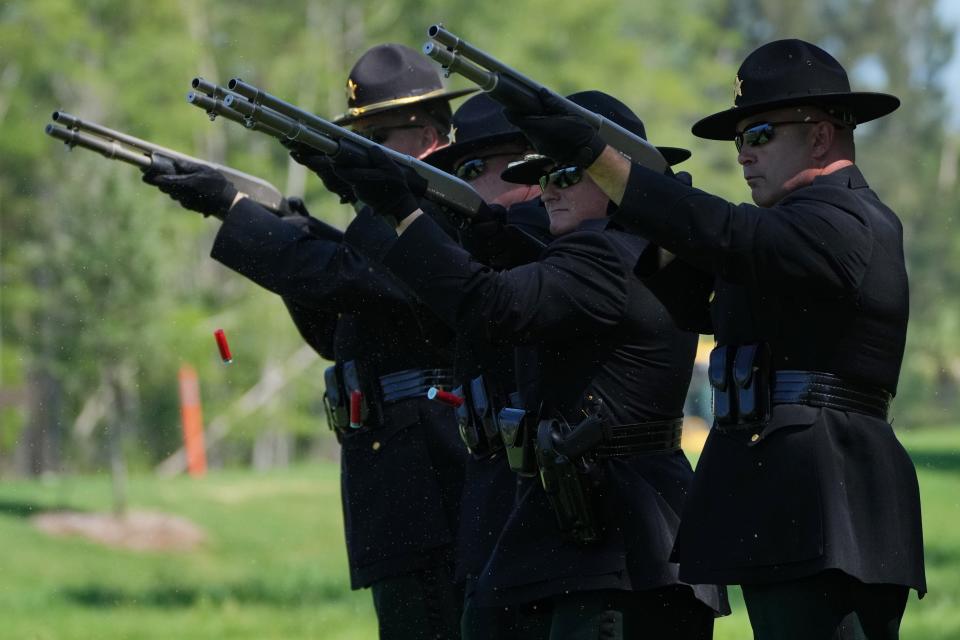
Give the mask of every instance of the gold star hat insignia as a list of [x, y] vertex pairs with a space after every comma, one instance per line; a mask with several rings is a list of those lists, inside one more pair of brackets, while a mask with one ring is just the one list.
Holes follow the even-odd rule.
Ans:
[[742, 87], [743, 81], [736, 75], [734, 86], [735, 93], [735, 97], [742, 97]]
[[356, 100], [356, 91], [358, 88], [358, 84], [353, 81], [352, 78], [348, 78], [346, 87], [347, 95], [349, 100]]
[[449, 143], [452, 144], [456, 144], [456, 137], [457, 129], [455, 125], [451, 125], [448, 135]]

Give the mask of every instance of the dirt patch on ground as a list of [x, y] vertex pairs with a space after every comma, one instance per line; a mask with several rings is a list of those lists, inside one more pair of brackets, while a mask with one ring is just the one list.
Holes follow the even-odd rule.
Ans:
[[202, 529], [185, 518], [162, 513], [133, 511], [121, 517], [110, 514], [62, 511], [42, 513], [31, 518], [33, 525], [45, 533], [55, 536], [79, 536], [106, 546], [139, 551], [189, 551], [195, 549], [205, 541], [206, 535]]

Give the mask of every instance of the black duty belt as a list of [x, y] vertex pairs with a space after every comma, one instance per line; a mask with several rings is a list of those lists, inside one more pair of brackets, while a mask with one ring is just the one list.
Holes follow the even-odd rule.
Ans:
[[772, 404], [803, 404], [865, 414], [886, 420], [892, 395], [883, 388], [849, 381], [829, 373], [792, 370], [781, 370], [774, 372], [772, 398]]
[[594, 450], [594, 454], [599, 458], [625, 457], [644, 454], [673, 452], [680, 449], [683, 418], [676, 418], [667, 420], [615, 425], [604, 425], [604, 436], [600, 443]]
[[436, 387], [447, 390], [452, 387], [453, 379], [452, 371], [448, 369], [409, 369], [380, 376], [379, 379], [384, 403], [392, 403], [413, 398], [426, 398], [427, 391], [432, 387]]

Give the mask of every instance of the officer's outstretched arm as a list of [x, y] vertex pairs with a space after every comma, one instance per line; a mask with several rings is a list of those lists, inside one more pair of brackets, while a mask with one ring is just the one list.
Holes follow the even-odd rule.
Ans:
[[588, 167], [587, 171], [591, 178], [604, 193], [617, 205], [621, 204], [626, 188], [631, 168], [631, 162], [611, 147], [607, 146], [595, 162]]

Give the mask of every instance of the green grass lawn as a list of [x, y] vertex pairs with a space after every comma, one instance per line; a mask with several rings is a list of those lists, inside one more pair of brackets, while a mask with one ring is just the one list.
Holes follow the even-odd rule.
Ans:
[[[209, 537], [201, 549], [190, 552], [137, 552], [112, 549], [77, 538], [54, 538], [39, 532], [31, 524], [28, 516], [56, 508], [97, 511], [110, 509], [110, 483], [106, 477], [63, 478], [40, 482], [10, 481], [0, 482], [0, 539], [4, 550], [0, 564], [0, 638], [40, 639], [303, 638], [346, 639], [376, 638], [376, 626], [368, 592], [349, 591], [343, 541], [336, 464], [326, 463], [266, 474], [247, 472], [218, 472], [204, 479], [137, 477], [130, 481], [130, 502], [134, 509], [166, 512], [188, 518], [205, 529]], [[960, 639], [960, 428], [903, 434], [903, 440], [918, 466], [923, 501], [929, 595], [919, 602], [913, 594], [903, 623], [903, 639]], [[734, 615], [717, 621], [715, 637], [719, 640], [749, 639], [751, 635], [738, 590], [731, 591]]]

